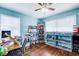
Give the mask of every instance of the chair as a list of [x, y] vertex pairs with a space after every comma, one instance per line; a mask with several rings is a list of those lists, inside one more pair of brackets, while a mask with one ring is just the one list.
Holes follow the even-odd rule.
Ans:
[[22, 42], [23, 40], [21, 36], [17, 36], [16, 38], [20, 43], [22, 46]]
[[32, 38], [31, 36], [32, 44], [34, 44], [36, 46], [38, 42], [37, 35], [34, 31]]
[[24, 40], [22, 44], [22, 47], [21, 48], [17, 50], [15, 54], [17, 55], [15, 56], [24, 56], [25, 48], [27, 48], [27, 45], [28, 43], [30, 48], [31, 46], [31, 42], [29, 38], [24, 38]]

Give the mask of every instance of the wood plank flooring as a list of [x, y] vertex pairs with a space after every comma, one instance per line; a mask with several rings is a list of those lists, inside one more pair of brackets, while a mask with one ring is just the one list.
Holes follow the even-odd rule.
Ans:
[[50, 46], [43, 43], [39, 43], [41, 44], [37, 44], [37, 46], [33, 45], [32, 48], [30, 48], [26, 49], [25, 54], [25, 56], [79, 56], [79, 53], [77, 52], [70, 52], [66, 51], [53, 47]]

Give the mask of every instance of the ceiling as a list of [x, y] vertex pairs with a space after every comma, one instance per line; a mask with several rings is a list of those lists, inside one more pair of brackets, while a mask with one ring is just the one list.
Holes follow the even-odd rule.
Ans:
[[39, 7], [41, 6], [36, 3], [0, 3], [0, 6], [5, 8], [19, 12], [24, 14], [29, 15], [36, 18], [42, 18], [50, 16], [55, 14], [69, 10], [77, 8], [79, 5], [78, 3], [54, 3], [50, 6], [49, 7], [55, 8], [55, 11], [53, 11], [43, 12], [39, 10], [40, 11], [33, 11], [36, 9], [41, 8]]

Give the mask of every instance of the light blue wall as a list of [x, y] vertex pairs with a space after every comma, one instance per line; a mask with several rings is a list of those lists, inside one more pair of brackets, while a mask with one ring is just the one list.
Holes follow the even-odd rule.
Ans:
[[[10, 10], [5, 8], [0, 7], [0, 13], [13, 16], [18, 17], [20, 17], [22, 19], [20, 20], [21, 22], [20, 26], [21, 25], [20, 29], [21, 27], [21, 35], [24, 36], [27, 30], [28, 25], [36, 25], [38, 20], [39, 19], [34, 18], [30, 16], [19, 13], [15, 11]], [[77, 22], [76, 22], [78, 26], [79, 24], [79, 8], [78, 8], [64, 12], [54, 15], [44, 18], [42, 18], [42, 20], [46, 20], [47, 21], [59, 18], [61, 18], [71, 15], [76, 15], [76, 18]]]
[[79, 10], [78, 8], [78, 13], [76, 14], [76, 18], [77, 22], [76, 20], [77, 25], [79, 25]]
[[16, 17], [20, 17], [21, 18], [20, 21], [20, 28], [21, 36], [24, 36], [27, 30], [28, 25], [36, 25], [37, 23], [37, 19], [27, 15], [25, 15], [21, 13], [14, 11], [1, 7], [0, 8], [0, 14], [4, 14]]
[[10, 10], [2, 7], [0, 7], [0, 15], [1, 13], [4, 14], [16, 17], [18, 17], [22, 16], [22, 14], [15, 11]]
[[37, 19], [32, 17], [27, 16], [23, 16], [21, 19], [21, 30], [22, 28], [21, 33], [23, 37], [26, 33], [28, 29], [29, 24], [30, 25], [34, 25], [33, 26], [35, 25], [36, 27], [37, 23]]
[[54, 15], [44, 18], [42, 19], [45, 21], [53, 20], [56, 19], [63, 18], [67, 16], [74, 15], [76, 15], [76, 24], [79, 25], [79, 8], [78, 8], [71, 10], [67, 11]]
[[45, 24], [44, 20], [40, 18], [39, 18], [37, 22], [39, 24]]

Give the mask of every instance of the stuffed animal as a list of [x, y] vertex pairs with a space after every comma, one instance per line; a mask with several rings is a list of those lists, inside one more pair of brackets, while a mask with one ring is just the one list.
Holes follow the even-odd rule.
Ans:
[[6, 55], [8, 53], [8, 49], [5, 47], [0, 47], [0, 56]]

